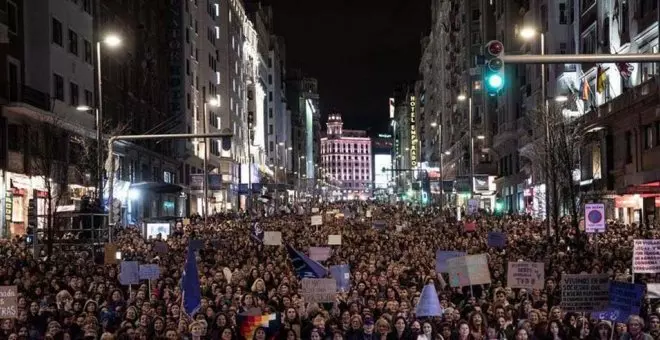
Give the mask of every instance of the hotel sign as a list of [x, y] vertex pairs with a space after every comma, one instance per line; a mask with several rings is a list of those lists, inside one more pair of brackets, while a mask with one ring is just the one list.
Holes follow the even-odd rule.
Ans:
[[410, 110], [410, 123], [409, 121], [410, 129], [410, 150], [411, 168], [417, 168], [418, 164], [418, 138], [416, 130], [417, 107], [417, 100], [415, 96], [410, 96], [410, 102], [409, 100]]

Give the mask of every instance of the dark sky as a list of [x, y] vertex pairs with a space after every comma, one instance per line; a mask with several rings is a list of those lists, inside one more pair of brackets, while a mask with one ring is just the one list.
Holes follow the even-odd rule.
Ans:
[[343, 114], [346, 129], [370, 129], [372, 133], [387, 132], [388, 116], [388, 100], [397, 84], [416, 80], [421, 51], [420, 40], [430, 29], [430, 0], [271, 0], [264, 2], [273, 4], [276, 33], [286, 39], [287, 65], [302, 68], [304, 75], [319, 79], [321, 107], [324, 121], [328, 111], [337, 110]]

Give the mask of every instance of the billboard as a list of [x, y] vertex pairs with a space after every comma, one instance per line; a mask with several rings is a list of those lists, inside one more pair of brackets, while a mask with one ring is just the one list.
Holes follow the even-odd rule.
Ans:
[[374, 160], [374, 188], [387, 188], [388, 184], [391, 180], [392, 173], [390, 169], [392, 165], [392, 156], [389, 154], [376, 154], [373, 156]]

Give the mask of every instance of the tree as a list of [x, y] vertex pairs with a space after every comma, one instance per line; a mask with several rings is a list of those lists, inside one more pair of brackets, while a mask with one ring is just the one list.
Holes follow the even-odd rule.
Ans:
[[[85, 187], [98, 187], [99, 180], [98, 175], [100, 173], [102, 177], [105, 172], [105, 158], [108, 152], [107, 147], [106, 138], [104, 138], [101, 152], [98, 152], [98, 145], [96, 139], [87, 137], [82, 135], [72, 135], [71, 140], [75, 157], [73, 169], [77, 178], [80, 180]], [[121, 135], [126, 134], [129, 130], [129, 124], [113, 124], [110, 120], [103, 121], [103, 130], [107, 136]], [[95, 191], [96, 197], [100, 203], [100, 194]], [[101, 167], [99, 170], [99, 163]]]
[[68, 182], [69, 184], [69, 139], [70, 133], [64, 127], [63, 122], [57, 117], [49, 117], [44, 121], [40, 122], [35, 125], [30, 127], [29, 142], [29, 150], [31, 169], [33, 175], [42, 176], [46, 191], [46, 213], [44, 227], [46, 229], [47, 249], [49, 256], [53, 253], [54, 229], [54, 213], [57, 207], [62, 201], [68, 197], [69, 192]]
[[579, 224], [583, 201], [579, 186], [575, 183], [573, 175], [575, 171], [580, 169], [580, 149], [585, 142], [582, 120], [570, 115], [566, 105], [562, 103], [550, 103], [545, 107], [533, 110], [528, 115], [529, 127], [532, 132], [530, 144], [522, 149], [521, 155], [531, 161], [535, 182], [546, 184], [545, 194], [539, 200], [550, 210], [545, 212], [550, 226], [555, 225], [555, 236], [557, 241], [562, 231], [560, 220], [562, 210], [566, 211], [571, 220], [571, 226], [579, 233]]

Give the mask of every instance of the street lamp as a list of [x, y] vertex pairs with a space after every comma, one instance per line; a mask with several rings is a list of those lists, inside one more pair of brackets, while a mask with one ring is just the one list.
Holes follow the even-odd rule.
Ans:
[[110, 48], [115, 48], [121, 45], [122, 40], [121, 37], [115, 34], [108, 34], [103, 39], [96, 42], [96, 74], [97, 78], [96, 87], [96, 95], [94, 107], [87, 105], [81, 105], [76, 108], [77, 111], [95, 111], [96, 136], [97, 150], [97, 182], [97, 196], [100, 203], [102, 202], [103, 180], [102, 181], [103, 165], [103, 159], [102, 155], [103, 145], [103, 137], [102, 139], [103, 129], [102, 122], [103, 118], [102, 95], [101, 45], [103, 44]]
[[562, 103], [568, 101], [568, 97], [563, 95], [558, 95], [560, 96], [555, 97], [555, 101], [559, 103]]
[[519, 32], [519, 36], [523, 39], [527, 40], [532, 38], [536, 36], [537, 34], [537, 30], [531, 27], [523, 27]]

